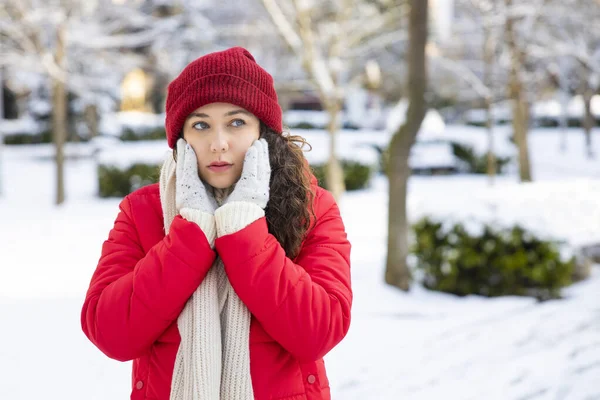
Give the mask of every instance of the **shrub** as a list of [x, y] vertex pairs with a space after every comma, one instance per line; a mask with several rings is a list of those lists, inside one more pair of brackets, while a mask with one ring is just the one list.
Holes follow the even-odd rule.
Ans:
[[[365, 188], [369, 182], [372, 174], [372, 168], [369, 166], [356, 161], [343, 160], [341, 161], [342, 165], [346, 190], [351, 191]], [[319, 186], [327, 189], [327, 185], [325, 176], [326, 164], [319, 164], [311, 166], [313, 173], [319, 182]]]
[[415, 256], [417, 270], [424, 273], [424, 284], [427, 288], [463, 296], [473, 294], [488, 296], [515, 295], [530, 295], [542, 300], [559, 297], [560, 288], [570, 284], [572, 273], [575, 267], [575, 258], [565, 261], [561, 258], [557, 243], [541, 240], [519, 226], [508, 229], [498, 230], [486, 225], [481, 236], [469, 234], [462, 224], [455, 224], [448, 229], [441, 223], [425, 217], [413, 226], [415, 240], [412, 251]]
[[133, 129], [129, 128], [125, 128], [121, 135], [121, 141], [131, 141], [154, 140], [166, 140], [166, 132], [164, 127], [157, 127], [157, 128], [138, 131], [134, 131]]
[[348, 121], [349, 122], [345, 122], [342, 124], [342, 128], [346, 130], [359, 130], [361, 129], [360, 126]]
[[[453, 153], [463, 164], [466, 172], [476, 174], [483, 174], [487, 173], [488, 153], [481, 155], [477, 154], [472, 147], [456, 142], [451, 142]], [[501, 174], [510, 161], [510, 157], [502, 157], [496, 156], [496, 173]]]
[[143, 186], [158, 182], [160, 171], [159, 165], [153, 165], [137, 163], [125, 169], [122, 169], [114, 166], [98, 165], [99, 197], [123, 197]]
[[7, 145], [18, 145], [33, 144], [52, 143], [53, 140], [51, 131], [47, 130], [37, 134], [28, 134], [24, 133], [5, 135], [4, 138], [4, 143]]
[[292, 130], [293, 129], [308, 130], [319, 129], [323, 129], [309, 122], [298, 122], [298, 123], [290, 125], [286, 125], [288, 129]]
[[[483, 155], [476, 154], [472, 147], [456, 142], [450, 142], [455, 157], [461, 161], [463, 166], [462, 171], [467, 173], [480, 174], [487, 174], [487, 153]], [[387, 147], [385, 149], [375, 146], [376, 149], [379, 153], [380, 160], [379, 165], [380, 170], [384, 175], [388, 175], [389, 157], [389, 151]], [[444, 168], [430, 168], [423, 170], [413, 170], [412, 174], [426, 174], [431, 175], [448, 174], [457, 173], [456, 169], [452, 167]], [[496, 173], [499, 174], [503, 173], [505, 168], [512, 160], [508, 157], [502, 157], [496, 156]]]

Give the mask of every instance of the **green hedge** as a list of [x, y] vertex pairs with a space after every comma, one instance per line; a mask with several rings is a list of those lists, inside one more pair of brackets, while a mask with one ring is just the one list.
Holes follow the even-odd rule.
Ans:
[[[123, 197], [141, 187], [150, 184], [158, 182], [161, 166], [137, 163], [126, 169], [112, 166], [102, 165], [98, 165], [98, 184], [100, 197]], [[346, 189], [350, 191], [362, 189], [366, 187], [372, 175], [372, 170], [369, 166], [353, 161], [342, 161]], [[315, 165], [311, 167], [321, 186], [326, 188], [325, 183], [325, 165]]]
[[412, 251], [416, 258], [416, 269], [424, 273], [423, 282], [426, 288], [461, 295], [475, 294], [487, 296], [518, 295], [530, 295], [542, 300], [559, 297], [561, 288], [570, 284], [575, 265], [575, 257], [567, 261], [562, 260], [557, 244], [539, 239], [519, 226], [508, 229], [495, 229], [486, 225], [481, 236], [475, 236], [467, 232], [462, 224], [455, 224], [449, 229], [443, 228], [443, 223], [424, 218], [413, 226], [415, 240]]
[[[354, 161], [343, 160], [341, 162], [343, 170], [346, 189], [348, 191], [358, 190], [366, 188], [372, 175], [372, 169], [370, 166]], [[327, 183], [325, 178], [326, 164], [318, 164], [316, 165], [311, 165], [314, 174], [318, 181], [320, 186], [327, 189]]]
[[[464, 168], [464, 172], [472, 174], [487, 174], [487, 153], [482, 155], [477, 154], [471, 146], [456, 142], [450, 142], [455, 157], [463, 162]], [[380, 171], [386, 176], [388, 172], [389, 156], [389, 149], [374, 145], [373, 147], [379, 152], [380, 159], [379, 164]], [[496, 174], [502, 174], [505, 170], [505, 169], [511, 161], [511, 157], [504, 157], [496, 156]], [[431, 174], [448, 173], [454, 173], [455, 171], [442, 171], [431, 171]]]
[[294, 129], [305, 130], [322, 129], [324, 128], [315, 125], [309, 122], [300, 122], [298, 123], [289, 125], [285, 125], [288, 129], [292, 130]]
[[99, 196], [104, 198], [109, 197], [123, 197], [143, 186], [158, 182], [160, 171], [160, 165], [151, 165], [138, 163], [133, 165], [126, 169], [122, 169], [114, 166], [98, 165]]
[[4, 144], [9, 145], [20, 145], [33, 144], [52, 143], [53, 140], [51, 131], [45, 131], [38, 134], [27, 134], [23, 133], [19, 134], [8, 134], [4, 136]]
[[[481, 155], [477, 154], [471, 146], [456, 142], [451, 142], [453, 153], [457, 158], [463, 162], [466, 168], [466, 172], [474, 174], [487, 174], [488, 153]], [[504, 172], [505, 168], [511, 161], [510, 157], [501, 157], [496, 155], [496, 173], [500, 174]]]
[[157, 128], [139, 131], [135, 131], [129, 128], [125, 128], [121, 134], [120, 137], [122, 141], [132, 141], [155, 140], [166, 140], [166, 132], [164, 127], [157, 127]]

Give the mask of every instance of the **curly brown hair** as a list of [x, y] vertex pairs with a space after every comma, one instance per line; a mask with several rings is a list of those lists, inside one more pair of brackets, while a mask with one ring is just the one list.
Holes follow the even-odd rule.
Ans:
[[[278, 133], [270, 128], [261, 121], [260, 126], [260, 138], [264, 138], [268, 144], [271, 173], [269, 201], [265, 210], [265, 214], [269, 231], [276, 238], [283, 248], [287, 256], [292, 259], [297, 256], [304, 237], [310, 226], [312, 220], [316, 219], [313, 206], [313, 202], [315, 194], [312, 189], [311, 182], [312, 173], [306, 162], [303, 152], [306, 145], [311, 151], [311, 145], [301, 136], [288, 134], [288, 132]], [[173, 148], [173, 159], [177, 160], [176, 148]], [[179, 137], [183, 138], [183, 132]]]
[[308, 146], [310, 151], [311, 146], [303, 137], [289, 134], [288, 132], [278, 133], [261, 122], [260, 137], [265, 139], [268, 143], [271, 168], [270, 197], [265, 211], [269, 232], [274, 235], [290, 258], [297, 256], [304, 237], [310, 226], [311, 218], [315, 218], [313, 206], [314, 193], [311, 186], [311, 173], [303, 153], [304, 146]]

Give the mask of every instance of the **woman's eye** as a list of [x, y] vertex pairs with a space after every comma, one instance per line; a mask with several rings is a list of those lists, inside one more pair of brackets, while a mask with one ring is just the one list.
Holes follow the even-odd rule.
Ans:
[[197, 122], [192, 125], [192, 128], [199, 130], [207, 129], [208, 125], [206, 122], [200, 121], [201, 122]]
[[232, 125], [235, 127], [239, 127], [245, 125], [245, 121], [240, 119], [236, 119], [232, 121]]

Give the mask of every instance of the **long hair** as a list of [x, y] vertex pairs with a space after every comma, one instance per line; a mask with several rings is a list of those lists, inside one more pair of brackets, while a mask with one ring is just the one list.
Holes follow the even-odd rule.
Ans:
[[[284, 132], [279, 134], [260, 121], [260, 138], [264, 138], [268, 142], [271, 173], [269, 201], [265, 210], [265, 214], [269, 231], [276, 238], [283, 248], [287, 256], [292, 259], [297, 256], [306, 233], [310, 227], [311, 219], [316, 219], [313, 206], [314, 194], [311, 185], [311, 178], [312, 174], [303, 154], [304, 146], [313, 149], [303, 137]], [[176, 146], [173, 150], [173, 159], [177, 161]], [[184, 137], [181, 132], [180, 137]]]
[[285, 251], [287, 256], [293, 259], [298, 253], [304, 237], [311, 225], [311, 216], [315, 218], [313, 206], [314, 193], [311, 187], [311, 173], [303, 153], [304, 146], [312, 147], [303, 137], [289, 134], [285, 132], [280, 134], [274, 131], [261, 122], [260, 137], [265, 139], [268, 144], [271, 169], [270, 192], [269, 201], [265, 210], [269, 232], [274, 235]]

